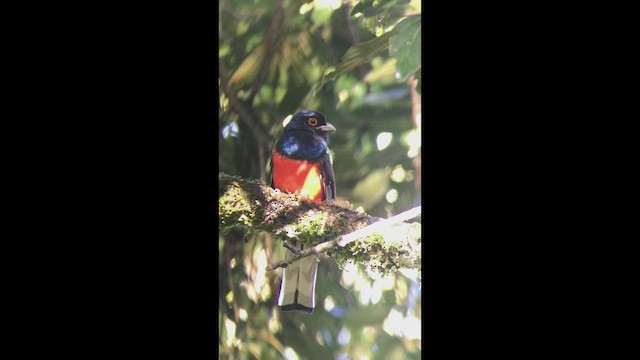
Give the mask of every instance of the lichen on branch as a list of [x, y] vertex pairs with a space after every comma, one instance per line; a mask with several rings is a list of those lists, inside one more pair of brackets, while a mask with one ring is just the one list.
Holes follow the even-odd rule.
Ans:
[[414, 268], [421, 269], [421, 228], [419, 223], [410, 223], [402, 222], [385, 227], [368, 236], [349, 241], [343, 245], [339, 241], [358, 230], [382, 220], [353, 210], [350, 204], [341, 201], [325, 202], [312, 201], [298, 194], [285, 193], [273, 189], [259, 180], [247, 179], [219, 173], [219, 228], [222, 233], [235, 229], [240, 229], [246, 233], [261, 231], [272, 232], [277, 240], [290, 242], [297, 241], [306, 244], [305, 249], [317, 245], [341, 266], [348, 262], [364, 264], [368, 272], [384, 274], [403, 268]]

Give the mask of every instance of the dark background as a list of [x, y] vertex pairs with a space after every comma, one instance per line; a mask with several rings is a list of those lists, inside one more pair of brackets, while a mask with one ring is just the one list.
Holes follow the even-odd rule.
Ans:
[[[337, 130], [330, 138], [333, 171], [338, 190], [335, 201], [346, 202], [370, 215], [387, 218], [421, 204], [420, 147], [421, 101], [421, 7], [418, 1], [392, 1], [379, 8], [367, 0], [355, 5], [317, 1], [310, 12], [304, 1], [258, 1], [250, 3], [222, 2], [219, 26], [219, 138], [218, 172], [268, 181], [270, 149], [282, 132], [283, 119], [303, 108], [320, 110]], [[266, 359], [281, 358], [283, 353], [294, 352], [301, 358], [358, 358], [365, 357], [415, 359], [421, 356], [420, 330], [422, 309], [420, 282], [415, 274], [385, 270], [385, 277], [378, 279], [371, 266], [347, 266], [334, 255], [321, 256], [316, 284], [316, 307], [312, 316], [282, 313], [276, 306], [282, 270], [264, 272], [265, 265], [284, 258], [286, 249], [280, 245], [277, 235], [255, 232], [248, 235], [229, 233], [219, 235], [219, 298], [220, 338], [218, 347], [221, 359], [243, 357]], [[322, 77], [335, 67], [334, 79], [321, 86]], [[389, 321], [401, 312], [404, 319]], [[340, 64], [354, 64], [351, 71]], [[386, 135], [389, 141], [385, 146], [381, 141]]]
[[[30, 214], [5, 241], [18, 249], [5, 252], [18, 263], [10, 266], [11, 291], [12, 334], [26, 340], [22, 353], [38, 352], [69, 357], [144, 357], [205, 358], [216, 357], [216, 274], [214, 268], [216, 142], [215, 133], [215, 4], [154, 4], [114, 4], [80, 8], [33, 9], [11, 32], [20, 39], [10, 69], [16, 81], [12, 97], [24, 94], [13, 115], [23, 135], [6, 153], [16, 162], [15, 184], [8, 188], [17, 199], [13, 213]], [[428, 5], [424, 12], [423, 99], [423, 164], [424, 248], [423, 305], [431, 310], [423, 318], [424, 354], [449, 356], [468, 353], [510, 357], [531, 353], [547, 354], [560, 345], [570, 348], [577, 343], [566, 334], [588, 322], [571, 293], [577, 282], [565, 270], [571, 247], [566, 243], [567, 231], [575, 222], [569, 215], [577, 197], [573, 181], [566, 180], [572, 168], [565, 162], [568, 127], [563, 121], [577, 113], [580, 105], [575, 96], [582, 84], [569, 51], [558, 37], [567, 22], [526, 6], [490, 10], [482, 5]], [[438, 241], [445, 236], [458, 239], [452, 242]], [[539, 18], [549, 19], [541, 27]]]

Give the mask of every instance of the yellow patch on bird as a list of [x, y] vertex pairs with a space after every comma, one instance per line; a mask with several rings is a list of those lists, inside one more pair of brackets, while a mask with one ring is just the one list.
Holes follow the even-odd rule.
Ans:
[[314, 165], [307, 174], [301, 193], [306, 196], [311, 197], [309, 198], [315, 199], [321, 191], [321, 184], [320, 182], [321, 178], [318, 172], [318, 168]]

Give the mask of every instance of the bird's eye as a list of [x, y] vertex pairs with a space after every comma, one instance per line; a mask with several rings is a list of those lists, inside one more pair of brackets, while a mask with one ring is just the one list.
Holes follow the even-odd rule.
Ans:
[[312, 126], [316, 126], [318, 123], [317, 119], [315, 118], [309, 118], [308, 120], [308, 124]]

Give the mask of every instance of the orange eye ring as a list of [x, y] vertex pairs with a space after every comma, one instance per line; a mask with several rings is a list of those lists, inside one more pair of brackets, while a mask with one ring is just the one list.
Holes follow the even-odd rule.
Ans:
[[316, 126], [318, 124], [318, 120], [315, 118], [309, 118], [308, 120], [308, 124], [312, 126]]

